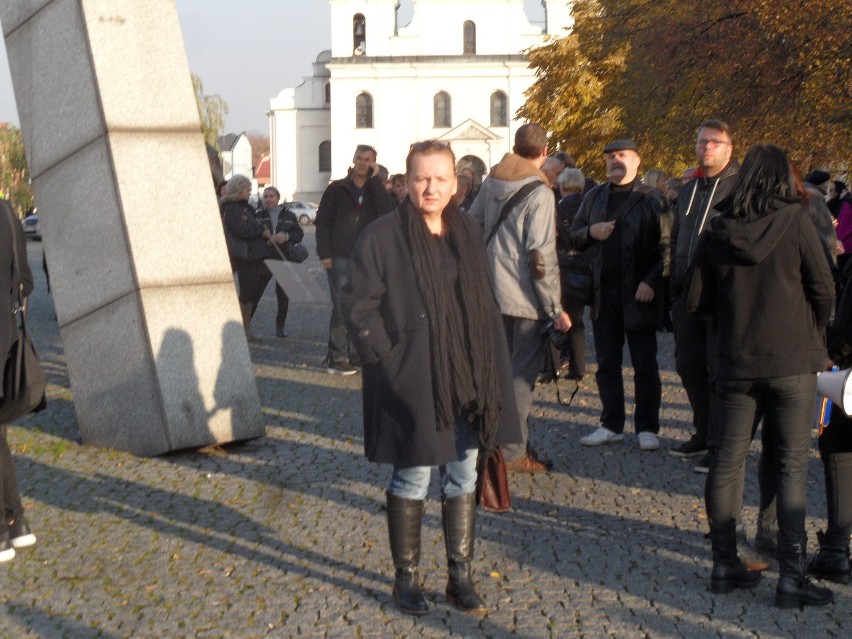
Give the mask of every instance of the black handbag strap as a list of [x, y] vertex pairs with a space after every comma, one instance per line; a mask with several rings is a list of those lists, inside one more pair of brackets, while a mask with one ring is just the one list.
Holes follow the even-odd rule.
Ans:
[[526, 184], [513, 194], [503, 207], [498, 218], [494, 224], [485, 242], [486, 247], [496, 234], [498, 229], [508, 216], [512, 209], [521, 201], [539, 187], [545, 185], [539, 181], [533, 181]]
[[[13, 216], [11, 212], [11, 208], [9, 208], [6, 215], [10, 230], [10, 242], [12, 247], [13, 261], [13, 280], [16, 275], [20, 279], [20, 257], [18, 252], [17, 239], [14, 226]], [[26, 307], [24, 302], [21, 297], [21, 292], [24, 285], [19, 281], [17, 294], [19, 306], [20, 307], [18, 311], [20, 315], [22, 327], [24, 323]]]

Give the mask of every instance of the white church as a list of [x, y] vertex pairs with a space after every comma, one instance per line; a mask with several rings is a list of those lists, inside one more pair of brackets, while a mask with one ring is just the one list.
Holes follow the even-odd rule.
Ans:
[[329, 0], [331, 7], [331, 50], [321, 51], [315, 61], [312, 75], [297, 87], [284, 89], [270, 104], [271, 179], [286, 200], [318, 200], [330, 180], [345, 177], [357, 144], [369, 144], [378, 150], [378, 161], [394, 173], [404, 173], [404, 162], [410, 143], [432, 138], [450, 141], [457, 158], [486, 170], [511, 150], [514, 133], [523, 122], [513, 118], [535, 76], [521, 51], [542, 44], [548, 35], [559, 37], [572, 25], [571, 0], [541, 0], [546, 13], [544, 29], [531, 24], [524, 10], [524, 0], [412, 0], [414, 14], [408, 25], [399, 25], [399, 0]]

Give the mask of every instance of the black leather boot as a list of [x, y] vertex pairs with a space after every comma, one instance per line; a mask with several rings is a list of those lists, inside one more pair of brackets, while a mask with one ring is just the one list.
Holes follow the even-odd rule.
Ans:
[[728, 525], [717, 527], [711, 526], [710, 536], [712, 545], [713, 563], [710, 586], [711, 592], [718, 594], [725, 594], [730, 592], [735, 588], [748, 589], [756, 587], [761, 579], [760, 571], [746, 569], [737, 555], [736, 521], [731, 521]]
[[482, 613], [488, 611], [485, 602], [475, 591], [471, 578], [471, 564], [473, 553], [476, 507], [475, 494], [471, 493], [442, 501], [443, 524], [448, 564], [448, 581], [446, 589], [447, 599], [465, 612]]
[[776, 589], [775, 605], [780, 608], [791, 608], [802, 607], [806, 605], [817, 606], [823, 606], [833, 602], [833, 593], [827, 588], [819, 587], [812, 584], [807, 574], [807, 565], [805, 543], [797, 544], [783, 544], [779, 549], [779, 579]]
[[809, 565], [808, 572], [815, 577], [842, 584], [849, 584], [852, 577], [850, 573], [849, 540], [848, 531], [842, 531], [838, 534], [827, 535], [820, 530], [817, 534], [820, 547], [819, 551], [811, 558]]
[[418, 568], [421, 554], [421, 532], [424, 504], [423, 500], [411, 500], [397, 497], [386, 491], [388, 527], [391, 551], [395, 570], [395, 580], [393, 588], [393, 601], [404, 614], [421, 615], [428, 612], [428, 607], [422, 592]]

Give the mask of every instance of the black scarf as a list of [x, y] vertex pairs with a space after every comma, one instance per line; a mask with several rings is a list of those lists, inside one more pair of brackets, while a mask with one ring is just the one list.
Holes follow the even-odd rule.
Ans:
[[414, 270], [429, 322], [431, 361], [436, 417], [439, 430], [453, 428], [457, 415], [466, 414], [471, 423], [479, 422], [480, 443], [487, 451], [496, 449], [500, 400], [496, 353], [498, 346], [492, 324], [494, 314], [487, 312], [494, 302], [487, 274], [481, 233], [474, 224], [465, 224], [461, 214], [451, 203], [441, 214], [450, 250], [457, 261], [458, 277], [455, 291], [447, 280], [442, 264], [440, 248], [433, 239], [423, 217], [407, 198], [399, 205], [399, 213], [412, 257]]

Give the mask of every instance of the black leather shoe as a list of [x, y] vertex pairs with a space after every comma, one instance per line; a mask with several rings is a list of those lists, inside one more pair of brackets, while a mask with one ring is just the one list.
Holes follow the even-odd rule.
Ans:
[[834, 601], [833, 594], [830, 589], [813, 585], [807, 576], [798, 577], [782, 575], [779, 579], [776, 590], [775, 604], [778, 608], [787, 609], [798, 607], [802, 609], [805, 605], [816, 606], [826, 606]]
[[824, 533], [820, 530], [817, 535], [821, 549], [809, 561], [808, 572], [815, 577], [842, 584], [849, 584], [852, 577], [848, 546], [839, 543], [836, 547], [829, 544]]
[[281, 338], [286, 338], [289, 336], [285, 333], [284, 329], [284, 325], [276, 325], [275, 333], [276, 337]]

